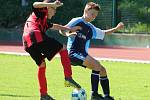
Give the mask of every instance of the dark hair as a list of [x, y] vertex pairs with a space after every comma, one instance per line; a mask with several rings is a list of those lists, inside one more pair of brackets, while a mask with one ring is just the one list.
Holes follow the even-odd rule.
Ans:
[[45, 0], [37, 0], [37, 2], [43, 2]]
[[[42, 0], [40, 1], [45, 1], [49, 3], [51, 2], [55, 2], [56, 0]], [[57, 0], [59, 1], [60, 1], [62, 0]]]
[[52, 2], [57, 1], [55, 0], [38, 0], [36, 1], [41, 2], [45, 1], [49, 3]]
[[93, 2], [90, 2], [85, 5], [88, 6], [88, 10], [91, 9], [93, 9], [97, 11], [101, 11], [99, 10], [101, 9], [99, 5]]

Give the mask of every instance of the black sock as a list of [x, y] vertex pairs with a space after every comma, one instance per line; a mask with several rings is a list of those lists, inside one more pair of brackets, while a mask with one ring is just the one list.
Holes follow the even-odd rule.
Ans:
[[96, 71], [92, 70], [91, 77], [91, 82], [92, 94], [97, 93], [98, 93], [98, 89], [99, 81], [99, 71]]
[[100, 77], [100, 83], [102, 87], [104, 95], [107, 96], [109, 96], [110, 93], [109, 80], [107, 77], [108, 76], [102, 76], [104, 77]]

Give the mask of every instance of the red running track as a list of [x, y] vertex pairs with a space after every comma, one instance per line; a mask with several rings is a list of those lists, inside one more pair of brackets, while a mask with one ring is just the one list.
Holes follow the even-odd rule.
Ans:
[[[105, 58], [120, 59], [135, 60], [139, 60], [150, 61], [150, 48], [129, 48], [113, 47], [101, 47], [97, 48], [90, 48], [89, 50], [89, 54], [92, 56], [101, 58]], [[0, 43], [0, 52], [12, 52], [21, 53], [25, 53], [25, 52], [22, 45], [20, 44], [22, 43]]]

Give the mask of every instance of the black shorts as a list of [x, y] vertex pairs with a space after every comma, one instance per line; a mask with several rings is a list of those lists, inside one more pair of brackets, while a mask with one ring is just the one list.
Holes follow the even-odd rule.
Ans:
[[83, 53], [75, 51], [70, 51], [69, 56], [69, 57], [71, 61], [71, 65], [77, 66], [81, 66], [86, 68], [87, 67], [83, 65], [83, 61], [84, 62], [86, 57], [87, 57], [88, 54], [85, 52], [81, 52]]
[[34, 44], [30, 47], [25, 50], [30, 54], [30, 55], [34, 61], [35, 61], [37, 65], [40, 65], [42, 62], [43, 58], [48, 58], [46, 59], [51, 60], [63, 47], [63, 45], [56, 40], [52, 38], [49, 38], [39, 43], [35, 44]]

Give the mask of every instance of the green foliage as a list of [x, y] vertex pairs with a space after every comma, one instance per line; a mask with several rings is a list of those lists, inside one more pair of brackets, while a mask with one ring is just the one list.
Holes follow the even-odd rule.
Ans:
[[[38, 1], [36, 0], [27, 0], [29, 1], [29, 5], [25, 7], [22, 7], [21, 4], [21, 0], [5, 0], [7, 1], [3, 1], [1, 6], [0, 13], [0, 26], [3, 27], [10, 27], [15, 26], [21, 24], [23, 24], [31, 12], [32, 5], [34, 1]], [[57, 11], [56, 16], [51, 20], [54, 22], [65, 24], [74, 17], [78, 16], [82, 16], [82, 12], [83, 8], [84, 0], [75, 0], [71, 1], [69, 0], [65, 0], [64, 2], [64, 6], [61, 7], [57, 9]]]
[[124, 30], [120, 30], [123, 32], [134, 33], [146, 33], [144, 32], [150, 33], [150, 24], [147, 24], [141, 23], [140, 22], [132, 26], [127, 26]]
[[[96, 0], [63, 0], [64, 6], [61, 7], [57, 9], [57, 13], [56, 13], [55, 17], [52, 18], [52, 22], [59, 23], [64, 25], [65, 24], [69, 22], [72, 18], [82, 16], [83, 10], [86, 3], [92, 1], [100, 4], [102, 8], [102, 10], [94, 22], [91, 22], [97, 26], [101, 27], [103, 29], [110, 28], [112, 19], [111, 16], [112, 8], [111, 1], [107, 0], [100, 0], [102, 1]], [[129, 18], [125, 20], [121, 19], [123, 16], [122, 17], [120, 13], [120, 17], [116, 19], [123, 21], [128, 21], [125, 23], [127, 28], [124, 30], [132, 31], [130, 30], [135, 30], [138, 32], [143, 32], [146, 30], [148, 30], [148, 31], [145, 32], [149, 32], [149, 30], [149, 29], [145, 29], [146, 27], [150, 25], [150, 0], [118, 0], [118, 4], [119, 6], [118, 8], [119, 12], [123, 10], [128, 12], [128, 15], [124, 16]], [[31, 10], [33, 2], [38, 1], [36, 0], [27, 0], [29, 1], [29, 5], [25, 7], [22, 7], [21, 4], [21, 0], [5, 0], [1, 2], [0, 11], [0, 27], [3, 27], [7, 28], [16, 26], [21, 25], [23, 25], [26, 20], [31, 12]], [[131, 25], [133, 24], [132, 22], [133, 20], [136, 21], [137, 24], [135, 25]], [[132, 19], [132, 16], [127, 16], [129, 15], [134, 15], [134, 17]], [[140, 29], [132, 29], [133, 27], [138, 28]], [[142, 25], [140, 24], [138, 24], [138, 22], [142, 23]], [[134, 19], [135, 16], [138, 19]]]
[[[119, 9], [122, 10], [123, 10], [137, 17], [138, 18], [134, 20], [138, 20], [135, 22], [139, 22], [134, 24], [134, 25], [129, 24], [131, 23], [126, 23], [128, 24], [126, 30], [126, 31], [131, 32], [138, 32], [136, 33], [143, 32], [150, 32], [149, 30], [150, 30], [149, 28], [150, 24], [150, 0], [121, 0], [119, 3]], [[127, 20], [130, 20], [130, 16], [128, 17], [129, 19]]]
[[84, 0], [64, 0], [63, 4], [64, 2], [64, 5], [63, 6], [57, 9], [57, 12], [55, 16], [52, 21], [57, 22], [55, 23], [67, 24], [69, 20], [70, 21], [72, 18], [77, 17], [83, 16], [82, 15], [84, 7]]
[[31, 5], [29, 5], [30, 7], [25, 7], [24, 9], [21, 5], [21, 0], [7, 0], [2, 2], [3, 4], [1, 6], [2, 9], [0, 9], [0, 26], [3, 27], [10, 27], [15, 26], [21, 24], [25, 21], [25, 18], [29, 15], [29, 11], [32, 9], [30, 9], [31, 7]]

